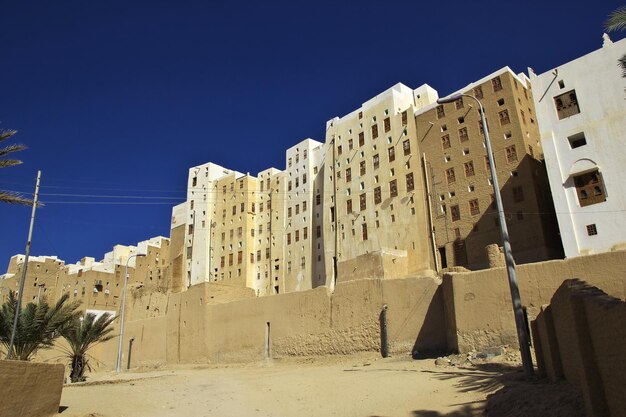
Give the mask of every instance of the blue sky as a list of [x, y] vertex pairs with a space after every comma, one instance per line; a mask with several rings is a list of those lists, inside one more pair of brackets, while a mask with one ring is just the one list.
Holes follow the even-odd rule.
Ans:
[[[32, 255], [57, 255], [69, 263], [88, 255], [100, 259], [115, 243], [132, 244], [156, 235], [168, 236], [172, 206], [184, 200], [188, 167], [210, 161], [250, 174], [271, 166], [284, 169], [284, 149], [309, 136], [323, 142], [325, 121], [350, 112], [369, 98], [399, 82], [414, 88], [426, 82], [443, 96], [508, 64], [517, 73], [531, 66], [539, 73], [601, 47], [602, 21], [622, 3], [617, 1], [523, 2], [479, 1], [420, 2], [416, 1], [355, 2], [289, 1], [274, 2], [160, 1], [32, 1], [0, 0], [0, 42], [2, 54], [0, 69], [0, 128], [19, 130], [14, 140], [30, 147], [18, 155], [25, 164], [0, 171], [0, 188], [32, 193], [37, 169], [42, 169], [42, 200], [48, 204], [38, 211], [32, 247]], [[31, 208], [0, 205], [0, 274], [13, 254], [24, 252]]]

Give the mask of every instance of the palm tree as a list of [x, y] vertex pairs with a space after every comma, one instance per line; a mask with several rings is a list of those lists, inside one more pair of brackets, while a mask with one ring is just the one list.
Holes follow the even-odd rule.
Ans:
[[[605, 29], [610, 32], [615, 32], [620, 31], [626, 29], [626, 6], [622, 6], [611, 13], [609, 17], [605, 23]], [[619, 64], [622, 68], [623, 73], [623, 77], [626, 77], [626, 54], [619, 59]]]
[[[32, 205], [33, 201], [24, 197], [18, 193], [0, 190], [0, 202], [13, 204]], [[0, 149], [0, 157], [3, 157], [11, 153], [20, 151], [26, 149], [26, 146], [19, 144], [13, 144]], [[5, 168], [21, 164], [22, 161], [14, 159], [0, 159], [0, 168]], [[0, 130], [0, 142], [10, 138], [18, 131], [15, 130]]]
[[97, 318], [94, 314], [88, 313], [83, 317], [75, 317], [71, 325], [67, 327], [62, 331], [62, 335], [67, 342], [69, 346], [64, 350], [71, 362], [71, 369], [70, 378], [71, 382], [80, 382], [85, 380], [85, 370], [91, 371], [87, 354], [88, 348], [111, 339], [115, 336], [110, 334], [113, 330], [111, 325], [115, 318], [106, 313]]
[[[38, 350], [52, 347], [56, 339], [60, 337], [62, 330], [73, 322], [74, 318], [79, 316], [80, 312], [76, 311], [81, 301], [66, 303], [69, 298], [69, 294], [64, 294], [54, 306], [50, 306], [44, 297], [37, 303], [28, 303], [19, 313], [16, 332], [12, 352], [12, 358], [19, 360], [29, 360]], [[8, 352], [17, 304], [17, 299], [14, 292], [10, 292], [8, 300], [2, 306], [0, 313], [0, 345]]]

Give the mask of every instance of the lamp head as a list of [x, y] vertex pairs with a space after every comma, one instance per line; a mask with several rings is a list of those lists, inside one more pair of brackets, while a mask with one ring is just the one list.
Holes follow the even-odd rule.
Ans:
[[454, 102], [460, 99], [464, 95], [460, 94], [456, 94], [451, 96], [443, 98], [439, 98], [437, 101], [438, 104], [441, 104]]

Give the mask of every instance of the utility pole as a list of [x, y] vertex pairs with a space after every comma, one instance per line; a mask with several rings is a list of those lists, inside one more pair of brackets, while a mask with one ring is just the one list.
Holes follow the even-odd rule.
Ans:
[[41, 175], [41, 171], [38, 171], [35, 190], [28, 236], [25, 253], [24, 265], [23, 265], [16, 308], [14, 314], [14, 318], [12, 331], [9, 345], [7, 351], [7, 358], [8, 360], [12, 359], [13, 350], [18, 321], [21, 310], [21, 302], [25, 284], [25, 280], [29, 258], [33, 230], [36, 211], [37, 206]]

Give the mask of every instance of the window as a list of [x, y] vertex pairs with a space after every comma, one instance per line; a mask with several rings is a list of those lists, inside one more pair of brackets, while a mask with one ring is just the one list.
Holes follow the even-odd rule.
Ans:
[[353, 148], [353, 139], [349, 139], [348, 142], [348, 146], [349, 150], [353, 150], [354, 146]]
[[292, 207], [288, 207], [288, 217], [292, 217]]
[[364, 136], [364, 132], [360, 132], [358, 136], [359, 145], [360, 147], [364, 145], [365, 141]]
[[292, 189], [292, 182], [290, 181], [288, 181], [288, 191], [291, 191]]
[[361, 119], [363, 118], [363, 113], [361, 110], [358, 114], [358, 118]]
[[[265, 258], [268, 259], [270, 258], [270, 248], [268, 248], [270, 247], [266, 248], [265, 253]], [[267, 272], [266, 273], [267, 275]]]
[[455, 107], [458, 111], [458, 109], [462, 109], [464, 106], [463, 99], [462, 97], [455, 101]]
[[360, 163], [360, 167], [359, 174], [362, 176], [366, 174], [366, 163], [365, 161], [361, 161]]
[[511, 163], [517, 161], [517, 155], [515, 145], [511, 145], [505, 149], [507, 162]]
[[391, 127], [390, 118], [388, 117], [384, 119], [384, 130], [385, 132], [389, 132], [391, 129]]
[[378, 125], [376, 124], [374, 124], [371, 129], [372, 133], [372, 139], [376, 139], [378, 136]]
[[401, 117], [401, 122], [403, 126], [407, 125], [407, 111], [403, 111]]
[[437, 118], [439, 119], [445, 117], [445, 112], [444, 107], [443, 105], [439, 105], [438, 107], [437, 105]]
[[232, 266], [233, 264], [233, 253], [230, 253], [229, 256], [229, 266]]
[[307, 202], [305, 201], [303, 201], [302, 206], [302, 212], [306, 212], [307, 208]]
[[447, 182], [448, 184], [452, 184], [455, 183], [456, 180], [455, 175], [454, 168], [450, 168], [446, 170], [446, 176]]
[[603, 202], [606, 201], [606, 196], [604, 188], [603, 181], [601, 174], [597, 170], [595, 171], [575, 176], [574, 177], [574, 181], [580, 206], [582, 207]]
[[309, 228], [305, 227], [303, 229], [303, 240], [306, 240], [308, 237], [308, 229]]
[[243, 257], [243, 253], [242, 251], [238, 251], [237, 264], [241, 264], [242, 262]]
[[[287, 236], [287, 243], [288, 245], [291, 244], [291, 233], [288, 233]], [[258, 252], [259, 254], [260, 257], [260, 251]]]
[[252, 263], [253, 265], [254, 261], [254, 253], [250, 253], [250, 263]]
[[302, 177], [302, 184], [306, 184], [307, 182], [307, 175], [305, 172]]
[[378, 169], [379, 167], [379, 154], [377, 154], [373, 156], [373, 167], [374, 169]]
[[473, 216], [480, 214], [479, 203], [477, 199], [474, 199], [469, 201], [470, 214]]
[[586, 226], [587, 234], [590, 236], [596, 235], [598, 234], [596, 224], [591, 224]]
[[296, 204], [295, 207], [295, 214], [298, 215], [300, 211], [299, 206], [300, 208], [299, 204]]
[[442, 147], [443, 149], [447, 149], [451, 147], [451, 145], [449, 135], [443, 135], [441, 139], [442, 143]]
[[316, 196], [316, 205], [320, 205], [321, 203], [321, 196], [322, 195], [318, 194]]
[[392, 145], [392, 147], [388, 148], [388, 152], [389, 162], [393, 162], [395, 159], [395, 149]]
[[406, 186], [407, 192], [413, 191], [414, 189], [414, 178], [413, 173], [410, 173], [406, 175]]
[[474, 176], [475, 174], [473, 163], [473, 161], [469, 161], [465, 163], [464, 164], [465, 176], [468, 177]]
[[367, 228], [367, 224], [365, 223], [364, 222], [361, 226], [362, 230], [362, 239], [364, 240], [368, 240]]
[[188, 227], [188, 234], [193, 234], [194, 228], [193, 224], [190, 224]]
[[342, 155], [342, 147], [341, 145], [337, 147], [337, 153], [338, 155]]
[[488, 156], [485, 156], [485, 168], [487, 173], [490, 174], [491, 172], [490, 164]]
[[524, 201], [524, 197], [523, 188], [520, 186], [515, 186], [512, 188], [513, 194], [513, 199], [516, 203]]
[[397, 188], [397, 180], [394, 179], [389, 183], [390, 187], [390, 197], [395, 197], [398, 195]]
[[[261, 252], [262, 251], [258, 250], [257, 249], [256, 256], [257, 261], [261, 261]], [[289, 242], [287, 243], [290, 243], [290, 234], [288, 234], [288, 238]]]
[[352, 205], [352, 200], [350, 199], [348, 199], [346, 203], [346, 213], [348, 214], [352, 213], [353, 210]]
[[457, 120], [459, 124], [460, 124], [464, 123], [464, 116], [460, 116], [462, 117], [458, 117]]
[[381, 200], [382, 202], [382, 197], [380, 193], [380, 187], [376, 187], [375, 189], [374, 187], [374, 204], [380, 204]]
[[582, 134], [582, 132], [569, 137], [568, 138], [568, 139], [571, 149], [575, 149], [579, 147], [583, 146], [587, 144], [586, 139], [583, 132]]
[[523, 124], [526, 124], [525, 114], [523, 110], [520, 110], [520, 113]]
[[297, 176], [295, 179], [295, 186], [296, 188], [299, 187], [299, 179]]
[[491, 80], [493, 89], [494, 93], [495, 92], [502, 90], [502, 84], [499, 75]]
[[454, 205], [450, 207], [451, 219], [452, 221], [456, 221], [460, 220], [460, 210], [458, 205]]
[[473, 91], [476, 98], [481, 99], [483, 98], [483, 94], [482, 87], [480, 86], [476, 86]]
[[303, 152], [303, 159], [306, 160], [308, 156], [308, 150], [305, 149]]
[[319, 238], [321, 237], [321, 226], [316, 226], [316, 237]]
[[366, 209], [366, 194], [364, 193], [359, 196], [359, 198], [360, 210], [362, 211]]
[[410, 146], [410, 139], [409, 141], [408, 139], [403, 142], [403, 148], [404, 154], [405, 156], [410, 154], [411, 153]]
[[288, 167], [291, 167], [292, 165], [292, 158], [289, 158], [288, 161]]
[[458, 130], [460, 142], [464, 142], [468, 140], [469, 140], [468, 132], [466, 127], [464, 127]]
[[504, 110], [498, 113], [501, 126], [502, 125], [506, 125], [510, 123], [510, 119], [509, 117], [508, 110]]
[[300, 238], [299, 230], [296, 230], [295, 233], [295, 242], [299, 242], [299, 236]]
[[580, 113], [580, 110], [575, 90], [572, 90], [568, 92], [555, 97], [554, 98], [557, 114], [559, 119], [563, 119], [579, 113]]
[[346, 172], [346, 182], [352, 181], [351, 180], [351, 168], [347, 168], [345, 172]]
[[223, 268], [225, 265], [225, 258], [223, 255], [220, 260], [220, 266]]

